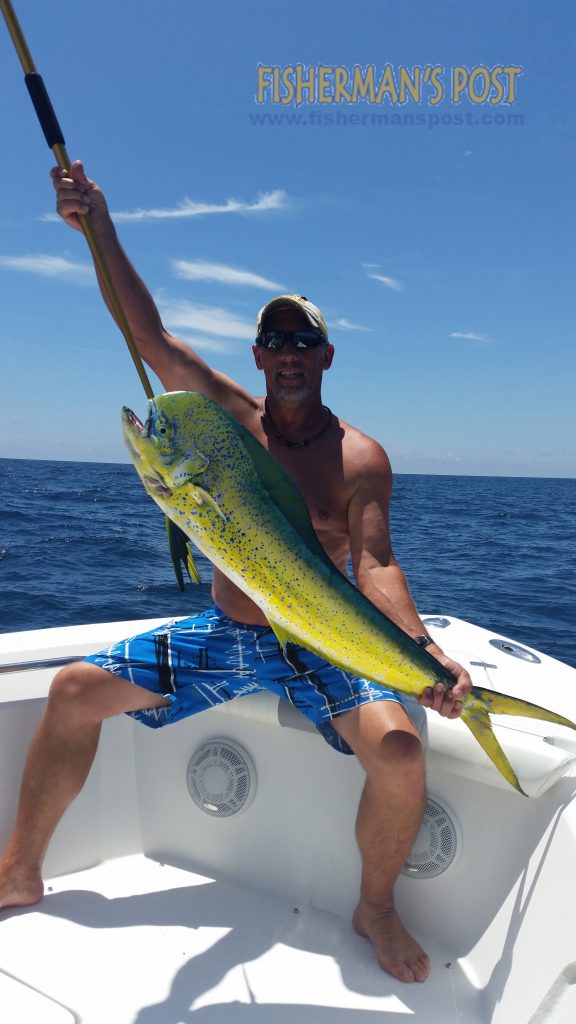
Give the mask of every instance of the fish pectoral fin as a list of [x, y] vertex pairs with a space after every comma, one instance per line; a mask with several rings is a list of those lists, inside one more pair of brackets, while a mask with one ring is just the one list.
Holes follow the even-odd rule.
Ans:
[[190, 489], [191, 498], [200, 506], [206, 505], [211, 508], [226, 522], [226, 516], [209, 492], [195, 484], [195, 486]]
[[181, 460], [176, 466], [172, 473], [172, 478], [175, 486], [179, 486], [190, 481], [196, 476], [204, 472], [207, 468], [209, 464], [209, 458], [198, 451], [194, 457]]
[[[520, 785], [518, 778], [494, 734], [487, 709], [483, 710], [476, 705], [471, 708], [465, 707], [461, 717], [489, 758], [504, 777], [519, 793], [526, 796]], [[475, 688], [474, 693], [478, 695]]]

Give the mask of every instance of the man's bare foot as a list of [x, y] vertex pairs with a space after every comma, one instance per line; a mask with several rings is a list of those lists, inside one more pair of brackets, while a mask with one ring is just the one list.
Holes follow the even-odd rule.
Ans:
[[0, 911], [9, 907], [33, 905], [42, 899], [44, 892], [44, 888], [41, 878], [28, 876], [17, 870], [12, 870], [0, 864]]
[[372, 907], [368, 907], [360, 901], [353, 917], [353, 925], [358, 934], [370, 939], [375, 949], [379, 965], [387, 972], [397, 979], [404, 982], [425, 982], [430, 972], [430, 962], [427, 954], [405, 929], [394, 908], [377, 911]]

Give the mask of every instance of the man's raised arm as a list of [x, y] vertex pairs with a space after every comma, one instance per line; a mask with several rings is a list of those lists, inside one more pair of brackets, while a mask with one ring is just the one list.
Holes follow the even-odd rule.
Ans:
[[[136, 346], [142, 358], [158, 376], [167, 391], [180, 390], [198, 391], [212, 398], [242, 420], [248, 408], [256, 404], [253, 398], [232, 379], [213, 369], [188, 346], [165, 330], [152, 296], [125, 253], [118, 238], [104, 195], [98, 186], [86, 177], [82, 163], [76, 160], [68, 172], [56, 167], [52, 171], [52, 178], [57, 194], [57, 212], [73, 228], [80, 231], [80, 217], [88, 216], [106, 262]], [[99, 278], [100, 289], [109, 311], [114, 315], [104, 284]]]

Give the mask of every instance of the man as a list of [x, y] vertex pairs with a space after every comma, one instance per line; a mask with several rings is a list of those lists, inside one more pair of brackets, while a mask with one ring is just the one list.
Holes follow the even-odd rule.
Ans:
[[[285, 468], [301, 490], [319, 538], [334, 563], [344, 572], [350, 555], [359, 590], [403, 629], [421, 642], [458, 680], [449, 693], [439, 684], [424, 694], [420, 704], [456, 719], [472, 683], [467, 673], [427, 638], [403, 574], [392, 553], [387, 519], [392, 477], [388, 458], [379, 444], [332, 414], [321, 402], [322, 375], [331, 365], [334, 353], [322, 314], [302, 296], [283, 296], [267, 304], [259, 314], [254, 359], [266, 382], [266, 399], [255, 398], [228, 377], [210, 368], [195, 352], [164, 330], [153, 300], [120, 247], [103, 195], [77, 162], [69, 172], [52, 171], [59, 214], [76, 229], [82, 216], [89, 216], [103, 250], [138, 349], [168, 390], [199, 391], [211, 397], [246, 426]], [[272, 634], [268, 634], [266, 659], [260, 653], [265, 619], [258, 607], [215, 568], [212, 591], [216, 608], [176, 626], [168, 625], [161, 634], [189, 665], [198, 653], [210, 650], [212, 666], [229, 628], [242, 629], [244, 660], [240, 689], [245, 689], [245, 666], [250, 665], [257, 687], [269, 688], [297, 704], [335, 748], [356, 755], [367, 773], [355, 831], [362, 858], [361, 892], [353, 923], [357, 931], [372, 940], [380, 966], [401, 981], [424, 981], [429, 973], [429, 958], [403, 926], [394, 908], [393, 886], [417, 834], [425, 806], [424, 759], [419, 735], [399, 696], [349, 675], [294, 645], [284, 658]], [[28, 755], [15, 829], [0, 863], [0, 906], [32, 904], [42, 898], [41, 864], [52, 834], [66, 807], [82, 788], [95, 755], [102, 720], [120, 713], [131, 713], [142, 722], [156, 727], [208, 707], [199, 672], [180, 670], [174, 693], [164, 693], [155, 654], [158, 635], [132, 639], [123, 661], [119, 649], [62, 669], [53, 681], [45, 713]], [[229, 666], [221, 668], [226, 680], [211, 681], [222, 700], [234, 695], [234, 678]]]

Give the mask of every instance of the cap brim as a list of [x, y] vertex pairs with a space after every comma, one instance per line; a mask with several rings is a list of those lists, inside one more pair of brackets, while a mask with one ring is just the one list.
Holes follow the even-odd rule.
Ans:
[[327, 325], [319, 309], [303, 296], [293, 295], [282, 295], [270, 300], [260, 311], [257, 318], [257, 334], [262, 331], [265, 321], [272, 314], [284, 309], [295, 309], [304, 315], [310, 326], [319, 331], [328, 340]]

